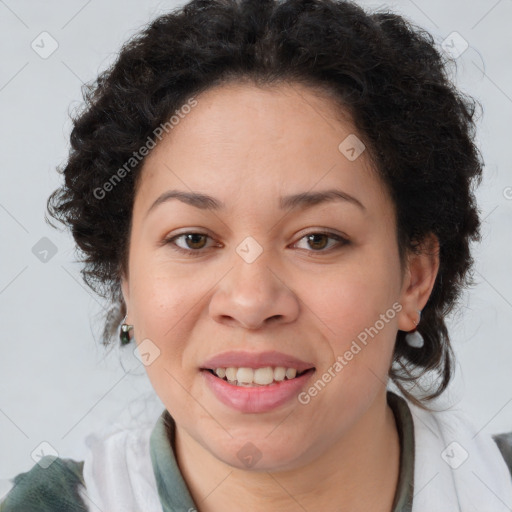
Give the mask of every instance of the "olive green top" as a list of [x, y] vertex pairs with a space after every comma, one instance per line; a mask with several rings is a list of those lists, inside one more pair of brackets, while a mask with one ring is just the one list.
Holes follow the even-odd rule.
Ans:
[[[30, 471], [18, 474], [12, 481], [14, 486], [0, 505], [0, 512], [51, 512], [87, 512], [87, 508], [79, 494], [79, 486], [85, 485], [83, 477], [83, 461], [57, 458], [45, 469], [38, 464], [34, 465]], [[151, 433], [150, 442], [150, 455], [160, 501], [164, 512], [184, 511], [197, 509], [177, 464], [175, 456], [174, 435], [175, 422], [165, 409], [158, 419]], [[400, 466], [397, 487], [391, 512], [411, 512], [414, 492], [414, 464], [415, 452], [413, 420], [407, 401], [389, 390], [387, 396], [388, 403], [395, 416], [400, 442]], [[512, 432], [493, 436], [512, 474]]]

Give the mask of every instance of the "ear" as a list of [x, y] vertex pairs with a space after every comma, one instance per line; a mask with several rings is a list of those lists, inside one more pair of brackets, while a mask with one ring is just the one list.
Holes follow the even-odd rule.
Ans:
[[427, 302], [433, 289], [438, 272], [440, 263], [439, 256], [439, 242], [437, 238], [434, 234], [430, 234], [421, 242], [417, 252], [410, 252], [407, 259], [407, 264], [403, 281], [400, 300], [402, 308], [398, 316], [398, 326], [399, 330], [408, 331], [414, 330], [418, 319], [418, 315], [417, 311], [423, 309]]

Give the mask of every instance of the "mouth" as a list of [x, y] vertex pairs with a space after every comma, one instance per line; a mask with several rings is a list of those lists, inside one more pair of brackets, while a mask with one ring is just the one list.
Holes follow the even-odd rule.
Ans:
[[301, 371], [293, 367], [275, 366], [277, 367], [268, 366], [255, 368], [247, 367], [232, 367], [204, 368], [200, 370], [208, 372], [215, 377], [233, 386], [244, 387], [265, 387], [274, 386], [284, 381], [288, 381], [296, 379], [304, 375], [315, 371], [314, 367], [308, 368]]
[[220, 366], [216, 368], [203, 368], [200, 373], [204, 378], [204, 382], [206, 386], [217, 400], [230, 408], [246, 414], [253, 414], [268, 413], [297, 399], [298, 394], [307, 386], [315, 371], [314, 366], [300, 371], [293, 367], [263, 366], [258, 368], [229, 366], [225, 367]]

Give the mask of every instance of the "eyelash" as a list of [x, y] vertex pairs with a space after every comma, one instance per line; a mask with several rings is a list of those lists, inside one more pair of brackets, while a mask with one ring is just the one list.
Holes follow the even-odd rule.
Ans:
[[[175, 244], [174, 241], [187, 235], [199, 235], [211, 238], [206, 233], [196, 232], [187, 232], [169, 237], [163, 240], [162, 244], [167, 245], [172, 244], [174, 250], [182, 254], [193, 256], [200, 256], [204, 249], [185, 249]], [[320, 231], [316, 232], [305, 233], [299, 240], [299, 241], [311, 235], [324, 235], [331, 239], [336, 240], [339, 244], [337, 248], [335, 246], [334, 250], [339, 249], [351, 242], [347, 239], [337, 234], [330, 232]], [[329, 253], [334, 249], [332, 248], [325, 250], [324, 249], [315, 251], [315, 250], [307, 251], [313, 253]]]

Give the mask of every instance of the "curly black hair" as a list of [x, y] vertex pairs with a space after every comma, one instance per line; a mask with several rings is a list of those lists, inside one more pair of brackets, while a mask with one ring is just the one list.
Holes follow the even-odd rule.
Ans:
[[[74, 114], [70, 153], [65, 165], [57, 168], [65, 177], [64, 185], [50, 195], [47, 206], [50, 215], [71, 229], [83, 263], [83, 281], [112, 305], [105, 318], [103, 344], [110, 344], [126, 311], [119, 280], [126, 269], [133, 202], [143, 158], [127, 170], [125, 165], [152, 136], [195, 95], [228, 82], [248, 82], [261, 86], [284, 83], [299, 83], [327, 92], [344, 111], [349, 113], [375, 167], [389, 191], [396, 210], [398, 241], [401, 261], [408, 251], [417, 251], [430, 233], [439, 240], [440, 268], [430, 297], [423, 311], [418, 329], [426, 340], [423, 349], [411, 348], [405, 341], [405, 332], [398, 330], [390, 378], [408, 398], [421, 407], [445, 391], [452, 377], [454, 356], [444, 318], [457, 303], [464, 287], [473, 284], [470, 242], [480, 240], [480, 220], [473, 189], [482, 179], [483, 160], [474, 142], [477, 100], [459, 91], [450, 79], [448, 65], [455, 62], [439, 48], [431, 34], [400, 15], [387, 11], [367, 12], [353, 2], [337, 0], [194, 0], [152, 21], [123, 46], [115, 63], [83, 89], [84, 107]], [[437, 375], [420, 398], [413, 395], [409, 385], [425, 375]], [[108, 200], [97, 197], [107, 182], [111, 183]], [[115, 173], [123, 178], [111, 184]]]

